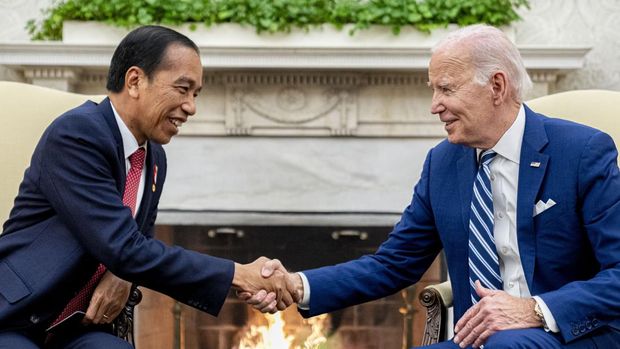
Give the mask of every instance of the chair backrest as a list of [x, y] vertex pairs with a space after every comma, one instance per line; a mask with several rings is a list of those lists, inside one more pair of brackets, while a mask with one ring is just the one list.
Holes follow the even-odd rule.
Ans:
[[575, 90], [544, 96], [525, 103], [535, 111], [549, 116], [563, 118], [594, 127], [603, 131], [610, 135], [618, 148], [620, 141], [620, 124], [617, 119], [619, 114], [617, 109], [620, 105], [620, 91], [596, 90]]
[[5, 126], [4, 131], [0, 139], [0, 198], [0, 226], [7, 219], [25, 170], [29, 164], [32, 153], [42, 133], [52, 120], [66, 111], [81, 104], [88, 99], [98, 102], [102, 100], [105, 96], [92, 96], [70, 93], [23, 83], [0, 81], [0, 118]]

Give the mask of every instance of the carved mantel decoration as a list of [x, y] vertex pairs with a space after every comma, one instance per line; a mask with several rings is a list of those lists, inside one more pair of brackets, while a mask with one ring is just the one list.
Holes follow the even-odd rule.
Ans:
[[[385, 27], [376, 32], [364, 31], [351, 38], [346, 32], [335, 32], [324, 29], [322, 33], [311, 33], [306, 37], [294, 32], [290, 39], [280, 36], [256, 36], [253, 32], [226, 25], [200, 32], [186, 32], [200, 46], [202, 61], [205, 67], [204, 90], [197, 103], [199, 112], [182, 128], [182, 134], [196, 136], [285, 136], [388, 137], [444, 137], [442, 125], [429, 112], [431, 94], [426, 85], [426, 71], [434, 38], [406, 31], [396, 38]], [[65, 25], [65, 42], [23, 43], [0, 44], [0, 64], [12, 69], [29, 82], [54, 88], [92, 94], [103, 93], [106, 69], [116, 43], [124, 34], [122, 29], [102, 27], [99, 23], [69, 23]], [[519, 47], [534, 82], [534, 89], [530, 98], [553, 92], [558, 77], [583, 66], [584, 58], [589, 49], [584, 47]]]

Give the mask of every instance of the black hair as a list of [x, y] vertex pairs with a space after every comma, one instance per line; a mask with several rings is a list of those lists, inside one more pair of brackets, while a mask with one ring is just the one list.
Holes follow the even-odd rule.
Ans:
[[117, 93], [122, 91], [125, 83], [125, 75], [128, 69], [133, 66], [137, 66], [143, 70], [148, 78], [151, 79], [153, 74], [159, 69], [164, 61], [167, 48], [172, 45], [176, 44], [190, 48], [199, 53], [199, 49], [193, 41], [184, 35], [171, 29], [160, 26], [142, 26], [130, 32], [120, 43], [117, 47], [112, 57], [108, 74], [106, 87], [108, 91]]

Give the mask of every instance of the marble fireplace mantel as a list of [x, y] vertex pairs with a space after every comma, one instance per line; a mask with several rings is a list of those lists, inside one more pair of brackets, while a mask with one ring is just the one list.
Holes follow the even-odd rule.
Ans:
[[[370, 41], [363, 45], [342, 46], [326, 43], [240, 45], [233, 42], [220, 42], [216, 45], [198, 41], [205, 71], [203, 91], [197, 101], [198, 112], [182, 129], [182, 134], [167, 146], [169, 168], [166, 189], [161, 201], [158, 222], [164, 224], [384, 226], [392, 225], [411, 198], [412, 188], [419, 176], [426, 151], [445, 136], [442, 125], [429, 111], [431, 92], [426, 86], [426, 69], [430, 56], [431, 44], [405, 45], [383, 45]], [[26, 81], [34, 84], [89, 94], [104, 94], [105, 74], [115, 45], [111, 43], [91, 44], [83, 42], [0, 43], [0, 64], [13, 70]], [[552, 93], [558, 78], [583, 66], [588, 47], [563, 47], [521, 46], [520, 50], [534, 83], [530, 98]]]
[[[211, 46], [201, 45], [201, 56], [205, 70], [258, 69], [351, 70], [425, 72], [430, 58], [430, 46], [390, 47], [293, 47], [263, 46], [259, 47]], [[27, 42], [25, 43], [0, 43], [0, 64], [25, 73], [32, 71], [57, 70], [61, 69], [74, 72], [73, 76], [93, 71], [106, 70], [115, 46], [111, 44], [81, 44], [57, 42]], [[590, 47], [530, 46], [519, 46], [527, 69], [534, 74], [534, 79], [541, 74], [547, 76], [546, 80], [583, 67], [585, 57]], [[49, 79], [62, 79], [64, 78], [50, 73]]]

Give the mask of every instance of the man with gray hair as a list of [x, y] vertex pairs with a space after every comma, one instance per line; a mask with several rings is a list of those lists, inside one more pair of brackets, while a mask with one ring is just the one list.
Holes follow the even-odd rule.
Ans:
[[[429, 67], [429, 86], [433, 92], [431, 111], [444, 123], [448, 138], [429, 151], [411, 202], [387, 239], [375, 253], [350, 262], [286, 275], [296, 288], [302, 315], [312, 316], [390, 295], [418, 281], [442, 249], [445, 253], [454, 295], [455, 338], [431, 348], [484, 347], [488, 349], [509, 348], [620, 348], [620, 178], [615, 144], [607, 134], [586, 126], [537, 114], [522, 103], [531, 83], [517, 48], [500, 30], [482, 24], [457, 30], [434, 48]], [[275, 308], [260, 295], [244, 293], [240, 296], [266, 312]], [[276, 260], [263, 267], [264, 277], [282, 267]]]

